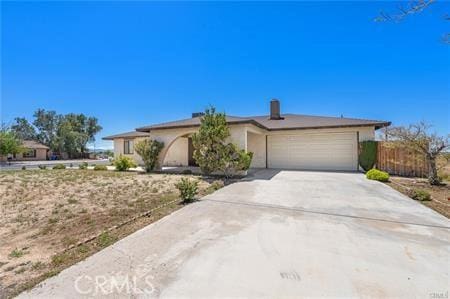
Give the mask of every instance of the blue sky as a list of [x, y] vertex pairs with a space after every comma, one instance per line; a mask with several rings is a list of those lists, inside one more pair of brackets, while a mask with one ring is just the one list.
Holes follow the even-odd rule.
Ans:
[[439, 40], [450, 27], [442, 18], [450, 10], [450, 2], [437, 2], [420, 14], [409, 17], [399, 24], [377, 23], [372, 21], [380, 10], [395, 11], [398, 2], [359, 2], [352, 2], [227, 3], [211, 2], [2, 2], [1, 27], [2, 86], [1, 91], [1, 118], [6, 124], [18, 115], [30, 118], [37, 107], [62, 113], [80, 112], [97, 117], [104, 128], [97, 138], [96, 147], [112, 147], [110, 142], [100, 140], [102, 136], [131, 130], [139, 126], [187, 117], [211, 104], [231, 115], [255, 115], [267, 113], [270, 98], [277, 98], [281, 100], [282, 112], [388, 120], [398, 125], [425, 120], [431, 122], [440, 134], [449, 133], [450, 67], [450, 47]]

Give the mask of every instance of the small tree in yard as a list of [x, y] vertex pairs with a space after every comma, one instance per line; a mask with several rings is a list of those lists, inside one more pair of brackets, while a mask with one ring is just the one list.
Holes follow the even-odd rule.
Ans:
[[215, 108], [211, 107], [210, 109], [206, 109], [205, 114], [201, 119], [201, 125], [198, 133], [194, 134], [192, 138], [194, 150], [193, 156], [195, 160], [204, 174], [209, 174], [220, 169], [220, 165], [223, 147], [226, 138], [230, 136], [229, 130], [226, 121], [225, 113], [215, 113]]
[[247, 170], [250, 166], [252, 157], [252, 153], [240, 149], [234, 144], [230, 143], [226, 143], [226, 139], [230, 136], [229, 128], [226, 122], [226, 116], [222, 113], [216, 113], [214, 108], [212, 107], [205, 111], [205, 115], [202, 117], [199, 132], [193, 135], [194, 157], [200, 168], [204, 174], [209, 174], [216, 171], [222, 171], [226, 177], [232, 176], [236, 171], [243, 170]]
[[146, 172], [150, 172], [150, 171], [154, 170], [157, 165], [159, 155], [165, 144], [156, 140], [146, 139], [136, 143], [135, 149], [137, 153], [142, 159], [144, 163], [144, 167]]
[[24, 150], [22, 144], [22, 142], [18, 136], [12, 131], [8, 128], [3, 126], [0, 130], [0, 156], [5, 156], [9, 154], [16, 154], [21, 152]]
[[438, 176], [436, 162], [437, 157], [446, 149], [449, 147], [448, 137], [440, 136], [435, 133], [430, 133], [429, 130], [431, 126], [422, 121], [420, 123], [414, 124], [407, 127], [394, 127], [387, 130], [387, 135], [394, 140], [399, 142], [404, 146], [410, 148], [410, 149], [424, 154], [426, 158], [429, 168], [429, 172], [428, 179], [430, 184], [435, 185], [440, 185], [440, 180]]

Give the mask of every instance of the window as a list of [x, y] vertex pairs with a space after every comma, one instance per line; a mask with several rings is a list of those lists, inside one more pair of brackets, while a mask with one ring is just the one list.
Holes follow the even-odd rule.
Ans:
[[133, 146], [133, 140], [125, 140], [124, 143], [124, 154], [133, 154], [134, 149]]
[[36, 156], [36, 150], [34, 149], [29, 149], [23, 153], [23, 157], [26, 158], [35, 158]]

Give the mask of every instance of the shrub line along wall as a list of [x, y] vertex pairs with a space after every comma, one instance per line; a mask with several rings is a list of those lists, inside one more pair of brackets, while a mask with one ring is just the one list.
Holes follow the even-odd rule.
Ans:
[[411, 177], [428, 177], [428, 166], [424, 155], [420, 153], [417, 153], [401, 146], [396, 146], [395, 142], [391, 142], [379, 141], [378, 144], [376, 168], [383, 171], [387, 172], [392, 175], [397, 175]]

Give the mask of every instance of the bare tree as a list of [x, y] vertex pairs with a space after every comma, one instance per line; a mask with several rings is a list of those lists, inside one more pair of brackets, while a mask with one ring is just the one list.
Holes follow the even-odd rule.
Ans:
[[389, 13], [382, 11], [380, 13], [375, 19], [375, 21], [380, 22], [388, 21], [393, 22], [397, 22], [401, 21], [409, 15], [416, 14], [421, 12], [436, 0], [419, 0], [417, 1], [411, 1], [406, 5], [399, 5], [397, 9], [398, 9], [397, 13]]
[[423, 153], [425, 155], [429, 168], [428, 181], [433, 185], [437, 185], [441, 183], [437, 173], [436, 159], [441, 153], [449, 147], [449, 136], [440, 136], [435, 133], [430, 133], [431, 125], [424, 122], [419, 123], [410, 125], [407, 127], [396, 127], [390, 128], [387, 132], [391, 140], [400, 142], [404, 146], [409, 148], [412, 150]]
[[[445, 33], [442, 38], [442, 41], [445, 43], [450, 44], [450, 33]], [[448, 15], [447, 15], [443, 18], [447, 21], [450, 21], [450, 16]]]
[[[398, 5], [396, 13], [390, 13], [383, 11], [380, 12], [378, 16], [376, 16], [374, 20], [377, 22], [399, 22], [406, 18], [407, 16], [417, 14], [429, 7], [433, 3], [437, 0], [413, 0], [404, 5]], [[450, 44], [450, 34], [447, 33], [442, 36], [442, 41], [447, 44]], [[450, 22], [450, 18], [447, 14], [443, 19]]]

